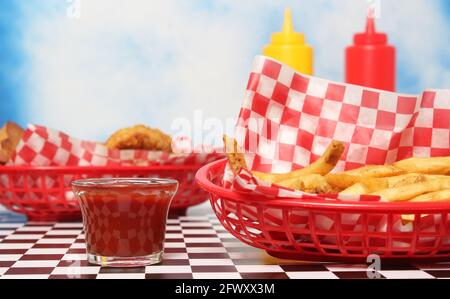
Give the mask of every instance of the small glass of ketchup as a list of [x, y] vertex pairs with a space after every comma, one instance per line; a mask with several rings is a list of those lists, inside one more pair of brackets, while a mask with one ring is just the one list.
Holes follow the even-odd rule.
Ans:
[[103, 179], [89, 179], [73, 181], [72, 186], [75, 194], [79, 201], [83, 218], [88, 262], [102, 266], [117, 267], [136, 267], [154, 264], [161, 262], [164, 247], [165, 233], [169, 207], [178, 187], [178, 182], [174, 180], [153, 178], [107, 178]]

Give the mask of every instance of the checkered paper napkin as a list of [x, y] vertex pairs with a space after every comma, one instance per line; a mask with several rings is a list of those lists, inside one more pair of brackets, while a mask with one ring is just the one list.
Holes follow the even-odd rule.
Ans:
[[[180, 153], [168, 153], [157, 151], [108, 149], [104, 144], [76, 139], [62, 132], [38, 125], [28, 125], [28, 126], [11, 159], [6, 165], [11, 166], [126, 166], [151, 166], [168, 165], [191, 166], [202, 165], [224, 157], [220, 151], [204, 146], [200, 149], [190, 150], [190, 140], [185, 138], [174, 139], [173, 147], [179, 149]], [[43, 189], [48, 190], [60, 184], [57, 177], [49, 175], [44, 180], [39, 176], [20, 176], [13, 181], [17, 188], [27, 186], [35, 190]], [[15, 194], [16, 197], [37, 200], [42, 199], [42, 192], [29, 192], [21, 194]], [[10, 177], [5, 174], [0, 174], [0, 186], [6, 189], [10, 186]], [[74, 179], [74, 175], [64, 175], [64, 184], [67, 185]], [[66, 200], [74, 200], [73, 192], [65, 192]], [[49, 200], [55, 200], [60, 199], [58, 195], [49, 195]], [[194, 174], [186, 174], [187, 180], [193, 180]], [[7, 193], [3, 195], [10, 199], [14, 195]]]
[[[211, 148], [204, 146], [202, 151], [193, 151], [181, 153], [167, 153], [158, 151], [109, 149], [104, 145], [96, 142], [80, 140], [72, 137], [62, 132], [45, 127], [36, 125], [29, 125], [22, 139], [18, 145], [9, 165], [48, 166], [142, 166], [165, 165], [200, 165], [208, 163], [223, 157], [223, 154]], [[178, 148], [184, 146], [186, 139], [175, 139], [174, 146]], [[177, 145], [178, 140], [181, 144]]]
[[[366, 165], [392, 163], [412, 156], [417, 157], [450, 156], [450, 90], [428, 90], [419, 95], [406, 95], [382, 91], [348, 84], [338, 83], [300, 74], [288, 66], [267, 57], [259, 56], [255, 60], [238, 120], [235, 132], [235, 138], [244, 151], [247, 164], [251, 170], [273, 173], [284, 173], [304, 167], [310, 164], [323, 154], [333, 140], [342, 141], [345, 146], [345, 151], [334, 171], [349, 170]], [[373, 196], [333, 195], [314, 195], [282, 187], [258, 180], [250, 171], [243, 169], [235, 177], [227, 164], [224, 175], [224, 186], [240, 193], [265, 195], [268, 199], [276, 197], [299, 199], [321, 199], [343, 201], [378, 201], [381, 199]], [[412, 223], [405, 223], [399, 215], [391, 224], [396, 231], [410, 232], [414, 229]], [[432, 229], [441, 222], [438, 216], [430, 216], [423, 217], [420, 223], [421, 229]], [[387, 215], [380, 215], [379, 219], [373, 219], [371, 225], [374, 231], [386, 231], [388, 226]], [[324, 218], [315, 222], [316, 227], [325, 230], [333, 230], [336, 224], [333, 218]], [[342, 218], [342, 224], [358, 229], [361, 219], [357, 214]], [[227, 208], [230, 213], [240, 213], [249, 219], [258, 219], [256, 212], [249, 209], [236, 212], [231, 205]], [[266, 217], [266, 221], [278, 222], [283, 220], [282, 215], [274, 212]], [[305, 211], [305, 215], [298, 215], [296, 225], [308, 225], [308, 216]], [[450, 244], [450, 238], [445, 238], [444, 243]], [[398, 246], [410, 246], [407, 242]], [[423, 242], [434, 242], [432, 238]]]
[[[414, 156], [419, 157], [450, 156], [450, 90], [426, 91], [419, 95], [404, 95], [329, 81], [301, 74], [286, 65], [266, 57], [259, 56], [255, 60], [236, 127], [235, 136], [238, 143], [245, 150], [247, 164], [251, 170], [274, 173], [288, 172], [309, 165], [322, 155], [333, 139], [345, 143], [345, 151], [342, 158], [336, 166], [335, 171], [347, 170], [366, 165], [391, 163]], [[304, 193], [274, 186], [258, 180], [245, 170], [235, 177], [227, 166], [225, 176], [225, 185], [241, 192], [261, 193], [272, 196], [304, 198]], [[358, 198], [346, 196], [346, 200], [358, 200]]]

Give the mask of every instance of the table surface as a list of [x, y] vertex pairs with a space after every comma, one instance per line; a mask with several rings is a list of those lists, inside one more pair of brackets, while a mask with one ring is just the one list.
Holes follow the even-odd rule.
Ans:
[[[105, 268], [88, 264], [86, 260], [84, 237], [82, 233], [82, 223], [47, 223], [25, 222], [23, 217], [0, 212], [0, 279], [14, 278], [63, 279], [95, 278], [170, 279], [195, 279], [199, 278], [214, 279], [296, 279], [319, 278], [323, 279], [350, 278], [367, 278], [367, 265], [299, 262], [275, 259], [260, 250], [244, 244], [225, 231], [214, 215], [200, 216], [185, 216], [174, 218], [168, 220], [164, 259], [162, 264], [139, 268]], [[450, 278], [450, 262], [449, 263], [427, 264], [385, 265], [379, 272], [380, 278]]]

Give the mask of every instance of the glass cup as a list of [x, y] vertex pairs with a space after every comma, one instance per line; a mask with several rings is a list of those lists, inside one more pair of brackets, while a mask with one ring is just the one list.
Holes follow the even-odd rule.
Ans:
[[170, 204], [178, 188], [178, 182], [170, 179], [142, 178], [107, 178], [103, 179], [91, 179], [79, 180], [72, 182], [72, 188], [79, 201], [83, 218], [88, 262], [96, 265], [115, 267], [136, 267], [154, 264], [161, 262], [163, 252], [167, 219]]

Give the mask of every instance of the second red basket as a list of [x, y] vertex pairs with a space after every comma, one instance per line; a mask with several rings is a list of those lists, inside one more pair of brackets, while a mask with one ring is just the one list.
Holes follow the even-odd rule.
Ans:
[[202, 165], [172, 165], [164, 166], [126, 167], [122, 166], [114, 167], [48, 167], [8, 166], [0, 167], [0, 203], [10, 210], [25, 215], [32, 221], [68, 221], [81, 220], [81, 213], [77, 201], [74, 197], [70, 185], [71, 181], [82, 178], [115, 177], [154, 177], [171, 178], [179, 181], [179, 188], [171, 206], [171, 212], [182, 213], [187, 208], [201, 203], [207, 200], [208, 195], [195, 184], [195, 173]]

